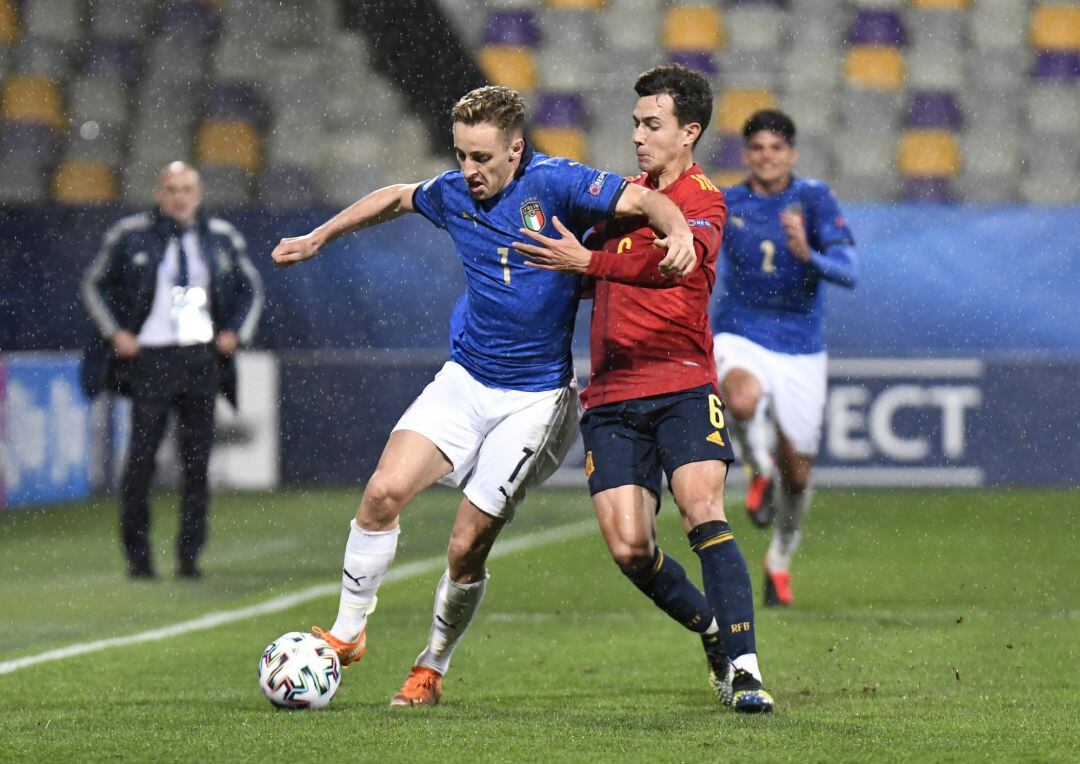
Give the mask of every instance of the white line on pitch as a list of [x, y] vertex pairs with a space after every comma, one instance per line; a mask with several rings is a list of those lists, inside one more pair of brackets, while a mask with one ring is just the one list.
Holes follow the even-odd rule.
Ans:
[[[313, 599], [336, 594], [340, 591], [340, 583], [317, 585], [246, 607], [209, 613], [200, 617], [143, 632], [64, 647], [0, 663], [0, 675], [7, 674], [36, 664], [55, 661], [111, 648], [165, 639], [197, 631], [207, 630], [229, 623], [285, 610]], [[488, 558], [497, 558], [532, 549], [556, 542], [574, 539], [596, 531], [596, 521], [590, 520], [517, 537], [496, 544]], [[445, 555], [399, 565], [391, 569], [383, 579], [384, 583], [402, 580], [442, 569], [446, 563]]]

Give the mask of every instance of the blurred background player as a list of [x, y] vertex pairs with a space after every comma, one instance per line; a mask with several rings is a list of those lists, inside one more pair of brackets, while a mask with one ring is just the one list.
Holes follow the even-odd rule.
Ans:
[[213, 440], [215, 399], [219, 391], [236, 403], [235, 350], [252, 339], [263, 304], [261, 279], [248, 259], [244, 239], [229, 222], [204, 215], [200, 209], [204, 191], [198, 170], [179, 160], [161, 170], [155, 188], [156, 209], [122, 219], [106, 232], [100, 252], [86, 272], [82, 288], [83, 302], [104, 340], [86, 355], [83, 384], [91, 396], [106, 388], [132, 398], [131, 436], [121, 490], [121, 535], [131, 578], [155, 577], [149, 542], [149, 492], [155, 469], [155, 457], [164, 435], [170, 408], [176, 412], [182, 473], [181, 522], [177, 548], [179, 577], [199, 578], [197, 559], [206, 537], [209, 458]]
[[[751, 520], [763, 528], [776, 516], [773, 537], [764, 560], [766, 605], [790, 605], [792, 601], [790, 568], [812, 494], [810, 474], [819, 443], [825, 405], [827, 362], [824, 325], [824, 282], [853, 288], [856, 280], [856, 258], [853, 239], [833, 194], [825, 183], [793, 176], [798, 157], [793, 120], [778, 110], [763, 110], [752, 114], [743, 127], [744, 157], [750, 175], [744, 183], [725, 190], [729, 213], [724, 235], [723, 257], [726, 292], [714, 317], [716, 360], [732, 431], [752, 475], [746, 503]], [[770, 453], [770, 422], [775, 422], [776, 458]]]
[[[586, 453], [586, 473], [602, 533], [618, 568], [668, 615], [702, 637], [714, 689], [722, 701], [745, 713], [770, 712], [774, 701], [763, 689], [756, 653], [752, 590], [748, 569], [725, 517], [722, 491], [733, 454], [718, 389], [707, 313], [726, 214], [724, 198], [693, 158], [694, 147], [711, 120], [713, 94], [706, 78], [679, 65], [656, 67], [636, 79], [633, 140], [641, 173], [632, 183], [658, 190], [678, 204], [694, 234], [696, 258], [692, 272], [683, 279], [663, 274], [659, 265], [665, 253], [654, 245], [655, 234], [641, 218], [601, 222], [590, 235], [584, 247], [563, 227], [558, 241], [524, 231], [541, 245], [514, 245], [544, 267], [596, 276], [590, 339], [591, 378], [581, 397], [586, 410], [581, 427]], [[692, 549], [700, 557], [705, 593], [696, 588], [678, 562], [657, 547], [655, 523], [665, 474], [673, 493]]]
[[551, 230], [548, 222], [558, 216], [580, 232], [612, 215], [644, 215], [656, 229], [670, 234], [665, 266], [688, 267], [694, 257], [693, 237], [678, 208], [663, 196], [581, 164], [536, 153], [524, 141], [525, 106], [520, 96], [508, 88], [488, 85], [462, 96], [452, 111], [454, 146], [460, 167], [421, 184], [393, 185], [371, 193], [304, 237], [282, 240], [271, 255], [278, 265], [289, 265], [314, 256], [323, 246], [341, 236], [416, 211], [451, 235], [466, 274], [466, 293], [452, 324], [451, 359], [399, 420], [365, 489], [346, 547], [338, 618], [329, 631], [313, 630], [332, 645], [346, 665], [364, 655], [366, 618], [374, 610], [379, 584], [395, 558], [401, 512], [418, 493], [439, 480], [462, 488], [464, 493], [449, 541], [448, 569], [438, 585], [429, 640], [391, 706], [416, 706], [437, 704], [453, 651], [481, 602], [488, 579], [485, 562], [493, 543], [530, 486], [540, 483], [558, 467], [571, 443], [580, 415], [569, 348], [581, 283], [577, 277], [526, 267], [510, 247], [522, 226], [534, 231]]

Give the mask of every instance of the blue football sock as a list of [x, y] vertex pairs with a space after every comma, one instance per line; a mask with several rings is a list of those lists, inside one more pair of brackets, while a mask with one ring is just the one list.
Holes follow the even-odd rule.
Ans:
[[625, 575], [663, 611], [687, 628], [698, 633], [704, 633], [714, 621], [713, 611], [704, 594], [691, 582], [680, 564], [657, 548], [652, 561], [645, 569], [638, 572], [623, 571]]
[[734, 539], [730, 526], [724, 521], [709, 521], [696, 526], [688, 534], [691, 547], [700, 558], [705, 594], [711, 604], [722, 633], [725, 651], [730, 658], [756, 652], [755, 645], [752, 588], [748, 569], [745, 560]]

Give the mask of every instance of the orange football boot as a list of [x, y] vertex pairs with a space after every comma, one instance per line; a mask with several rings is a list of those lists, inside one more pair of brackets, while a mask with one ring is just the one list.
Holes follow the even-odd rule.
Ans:
[[438, 703], [442, 693], [442, 674], [430, 668], [419, 666], [413, 666], [408, 675], [402, 688], [392, 699], [390, 703], [390, 707], [402, 707], [433, 706]]
[[323, 630], [314, 625], [311, 630], [314, 635], [327, 642], [330, 647], [335, 651], [343, 668], [360, 660], [366, 652], [366, 626], [355, 642], [345, 642], [334, 636], [328, 631]]

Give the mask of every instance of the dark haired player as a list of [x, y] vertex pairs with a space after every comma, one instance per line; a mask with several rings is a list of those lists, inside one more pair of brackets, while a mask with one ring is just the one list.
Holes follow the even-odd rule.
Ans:
[[[671, 617], [702, 637], [713, 686], [721, 700], [742, 712], [770, 712], [774, 702], [762, 686], [756, 653], [752, 593], [748, 569], [724, 514], [723, 489], [728, 467], [733, 458], [714, 366], [707, 312], [726, 213], [724, 198], [694, 161], [692, 149], [710, 121], [713, 95], [705, 78], [680, 66], [659, 66], [637, 78], [633, 139], [641, 172], [632, 185], [660, 190], [680, 207], [692, 230], [697, 261], [685, 279], [665, 275], [659, 267], [664, 253], [654, 245], [656, 235], [642, 218], [603, 221], [582, 246], [565, 227], [560, 240], [529, 234], [539, 245], [515, 244], [541, 267], [596, 276], [591, 329], [591, 379], [581, 398], [586, 409], [581, 428], [586, 450], [586, 472], [602, 532], [619, 570]], [[655, 523], [665, 474], [692, 548], [700, 559], [705, 592], [696, 589], [677, 560], [657, 548]]]
[[569, 347], [580, 290], [579, 278], [527, 268], [510, 247], [522, 225], [536, 231], [554, 231], [550, 222], [558, 215], [579, 231], [616, 215], [644, 215], [667, 235], [665, 267], [680, 273], [694, 261], [692, 233], [676, 206], [661, 195], [578, 163], [533, 152], [524, 139], [525, 106], [519, 94], [504, 87], [486, 86], [464, 95], [452, 109], [454, 147], [460, 167], [420, 184], [393, 185], [372, 192], [305, 236], [283, 239], [271, 254], [276, 264], [287, 266], [314, 256], [323, 246], [343, 235], [415, 212], [449, 233], [466, 272], [466, 294], [454, 319], [450, 359], [399, 420], [365, 489], [346, 544], [338, 616], [329, 631], [316, 630], [337, 652], [344, 666], [360, 659], [365, 653], [367, 616], [375, 609], [377, 591], [396, 554], [400, 514], [418, 493], [438, 481], [462, 487], [463, 493], [448, 545], [448, 569], [438, 584], [429, 640], [390, 705], [408, 707], [437, 704], [454, 649], [479, 606], [487, 584], [486, 559], [497, 537], [530, 487], [538, 485], [559, 466], [573, 438], [579, 410]]
[[[744, 127], [744, 158], [751, 174], [744, 183], [724, 191], [730, 211], [724, 235], [723, 256], [726, 292], [714, 319], [716, 361], [733, 432], [752, 475], [746, 506], [753, 522], [763, 528], [775, 517], [774, 535], [764, 560], [766, 605], [792, 604], [790, 565], [801, 536], [801, 525], [811, 499], [810, 475], [820, 438], [826, 390], [826, 354], [824, 330], [824, 283], [829, 282], [850, 288], [856, 283], [856, 261], [852, 235], [828, 186], [818, 181], [795, 177], [792, 170], [798, 158], [793, 121], [781, 111], [765, 110], [753, 114]], [[767, 421], [774, 420], [780, 491], [775, 490], [774, 462], [768, 446], [772, 438]]]

